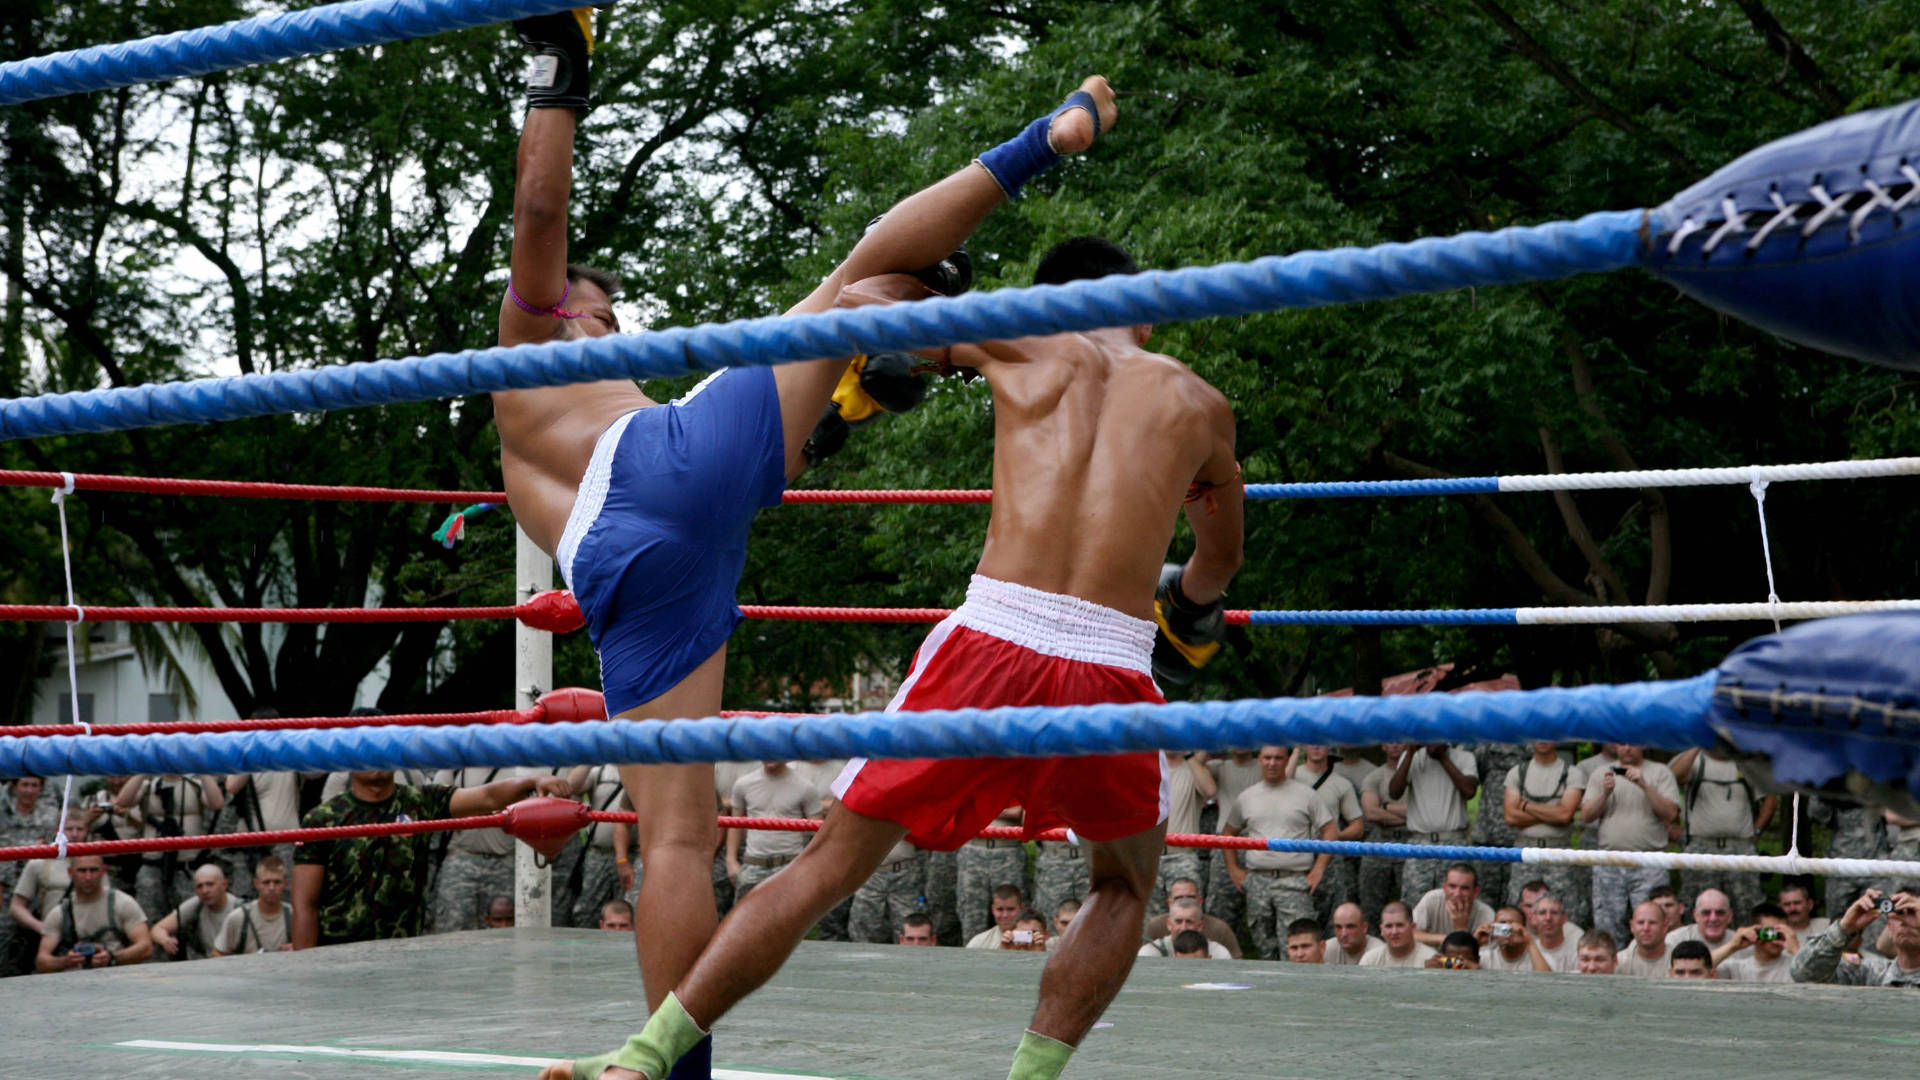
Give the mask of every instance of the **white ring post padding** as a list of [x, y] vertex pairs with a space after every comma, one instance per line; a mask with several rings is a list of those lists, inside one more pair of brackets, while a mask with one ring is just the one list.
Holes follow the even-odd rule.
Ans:
[[1804, 620], [1873, 612], [1920, 610], [1920, 599], [1869, 601], [1823, 601], [1768, 603], [1736, 603], [1669, 605], [1552, 607], [1519, 608], [1514, 611], [1517, 625], [1586, 625], [1590, 624], [1767, 620], [1777, 617], [1782, 620]]
[[1771, 482], [1834, 479], [1859, 479], [1920, 474], [1920, 457], [1896, 458], [1764, 466], [1522, 475], [1498, 477], [1499, 492], [1537, 492], [1747, 484], [1757, 480]]
[[1644, 852], [1597, 849], [1523, 848], [1521, 862], [1527, 864], [1582, 866], [1624, 866], [1653, 869], [1720, 870], [1859, 878], [1904, 877], [1920, 880], [1920, 862], [1887, 860], [1812, 858], [1789, 854], [1777, 856], [1671, 852]]
[[[551, 925], [553, 890], [551, 865], [538, 859], [536, 851], [524, 842], [514, 842], [514, 918], [516, 927], [546, 927]], [[552, 688], [552, 648], [554, 635], [515, 621], [514, 701], [517, 709], [530, 709], [545, 691]], [[553, 561], [522, 529], [515, 527], [517, 602], [525, 603], [534, 595], [552, 589]], [[539, 775], [536, 770], [510, 771], [507, 775]]]

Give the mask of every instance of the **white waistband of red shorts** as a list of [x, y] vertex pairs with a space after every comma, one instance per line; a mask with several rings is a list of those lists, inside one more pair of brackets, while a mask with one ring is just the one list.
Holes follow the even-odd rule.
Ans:
[[1080, 598], [1048, 592], [975, 574], [971, 578], [965, 603], [951, 616], [956, 623], [1045, 655], [1137, 671], [1150, 676], [1156, 624]]

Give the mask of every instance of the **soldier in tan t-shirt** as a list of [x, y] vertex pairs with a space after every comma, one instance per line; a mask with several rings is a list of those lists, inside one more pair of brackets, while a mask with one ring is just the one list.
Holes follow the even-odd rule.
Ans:
[[71, 856], [67, 863], [72, 882], [71, 892], [48, 913], [35, 960], [35, 971], [46, 973], [144, 962], [151, 954], [152, 942], [144, 912], [132, 896], [108, 886], [104, 863], [99, 856]]
[[[1387, 784], [1388, 797], [1406, 800], [1406, 843], [1426, 845], [1464, 844], [1468, 839], [1470, 822], [1465, 805], [1478, 791], [1478, 765], [1473, 753], [1441, 742], [1423, 746], [1409, 745], [1396, 761], [1388, 763], [1394, 770]], [[1441, 865], [1433, 859], [1402, 859], [1400, 897], [1417, 900], [1439, 884]]]
[[[813, 784], [782, 761], [770, 761], [736, 781], [731, 796], [734, 815], [752, 818], [810, 818], [818, 821], [824, 814], [823, 803]], [[729, 875], [734, 880], [736, 904], [754, 886], [791, 862], [806, 846], [810, 833], [729, 829], [726, 841]]]
[[[1682, 793], [1684, 852], [1723, 855], [1757, 855], [1756, 836], [1767, 828], [1779, 805], [1777, 796], [1762, 796], [1741, 772], [1729, 753], [1718, 750], [1693, 748], [1679, 754], [1668, 764]], [[1758, 873], [1723, 870], [1682, 869], [1679, 899], [1690, 908], [1704, 889], [1717, 888], [1730, 896], [1734, 910], [1744, 916], [1766, 897]]]
[[1375, 948], [1384, 948], [1384, 941], [1367, 933], [1367, 924], [1362, 908], [1356, 903], [1347, 903], [1336, 907], [1331, 925], [1332, 935], [1328, 940], [1323, 963], [1338, 966], [1357, 966], [1369, 951]]
[[[1618, 851], [1661, 851], [1668, 845], [1668, 827], [1679, 814], [1680, 793], [1671, 771], [1665, 765], [1645, 760], [1643, 746], [1615, 743], [1616, 763], [1588, 777], [1582, 808], [1582, 820], [1593, 827], [1588, 835], [1598, 837], [1588, 845]], [[1596, 866], [1592, 875], [1594, 925], [1621, 940], [1627, 936], [1630, 911], [1648, 898], [1652, 889], [1667, 882], [1668, 870], [1644, 867]]]
[[1359, 966], [1397, 968], [1424, 968], [1428, 960], [1439, 954], [1436, 950], [1414, 939], [1411, 911], [1404, 902], [1395, 901], [1387, 904], [1382, 912], [1381, 935], [1383, 947], [1368, 952], [1361, 960]]
[[1649, 978], [1666, 978], [1668, 969], [1668, 947], [1666, 941], [1667, 918], [1664, 909], [1658, 903], [1647, 901], [1635, 907], [1631, 920], [1632, 943], [1617, 954], [1616, 974]]
[[[1218, 789], [1204, 753], [1164, 751], [1163, 759], [1169, 794], [1168, 835], [1198, 833], [1201, 815], [1207, 802], [1215, 797]], [[1167, 911], [1169, 886], [1175, 879], [1186, 878], [1199, 882], [1205, 875], [1200, 851], [1192, 848], [1163, 848], [1155, 885], [1148, 907], [1150, 917]]]
[[[1389, 796], [1387, 788], [1395, 769], [1395, 764], [1405, 749], [1404, 743], [1381, 744], [1389, 762], [1370, 771], [1359, 786], [1363, 816], [1367, 822], [1362, 839], [1375, 843], [1399, 843], [1405, 840], [1406, 808], [1404, 798], [1396, 800]], [[1358, 898], [1368, 922], [1377, 926], [1384, 904], [1400, 896], [1400, 878], [1403, 860], [1373, 855], [1360, 858], [1358, 869]]]
[[[1217, 828], [1241, 792], [1260, 782], [1261, 776], [1256, 750], [1234, 749], [1226, 757], [1210, 759], [1208, 766], [1216, 781]], [[1217, 851], [1209, 858], [1205, 905], [1208, 915], [1236, 926], [1243, 922], [1245, 914], [1245, 894], [1233, 885], [1224, 855]]]
[[[1335, 840], [1357, 842], [1364, 837], [1365, 821], [1357, 788], [1337, 768], [1328, 745], [1295, 746], [1289, 765], [1290, 775], [1314, 788], [1333, 816], [1336, 827]], [[1326, 880], [1315, 892], [1316, 919], [1324, 926], [1331, 923], [1333, 910], [1342, 903], [1358, 899], [1358, 856], [1334, 856], [1330, 861]]]
[[[1331, 856], [1259, 850], [1243, 852], [1229, 848], [1224, 852], [1234, 886], [1245, 892], [1249, 929], [1264, 959], [1280, 959], [1287, 926], [1295, 920], [1314, 917], [1312, 893], [1322, 882]], [[1335, 833], [1334, 819], [1317, 793], [1306, 783], [1286, 777], [1287, 749], [1272, 745], [1261, 748], [1262, 782], [1243, 791], [1224, 816], [1221, 828], [1224, 835], [1287, 839], [1332, 839]]]

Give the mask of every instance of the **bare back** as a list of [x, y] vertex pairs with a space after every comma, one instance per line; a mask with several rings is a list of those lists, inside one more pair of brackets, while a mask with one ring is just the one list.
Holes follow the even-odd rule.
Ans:
[[[977, 367], [993, 388], [996, 420], [992, 515], [979, 571], [982, 575], [1092, 601], [1143, 619], [1152, 618], [1154, 588], [1190, 484], [1228, 484], [1234, 476], [1232, 412], [1224, 396], [1177, 360], [1139, 348], [1125, 329], [992, 343], [956, 352], [955, 361]], [[1232, 529], [1238, 533], [1239, 502], [1234, 499]]]

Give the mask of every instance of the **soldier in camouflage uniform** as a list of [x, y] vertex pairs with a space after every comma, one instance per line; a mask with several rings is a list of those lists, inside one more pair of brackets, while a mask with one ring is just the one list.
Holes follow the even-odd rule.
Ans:
[[[424, 930], [428, 904], [427, 878], [431, 852], [431, 833], [307, 842], [295, 848], [293, 940], [296, 948], [418, 935]], [[346, 792], [306, 813], [301, 822], [303, 829], [490, 814], [532, 794], [564, 796], [569, 792], [564, 779], [552, 777], [504, 779], [479, 787], [457, 789], [440, 784], [418, 788], [394, 784], [392, 771], [356, 771]]]
[[[1569, 755], [1562, 755], [1551, 741], [1535, 741], [1525, 759], [1503, 770], [1497, 781], [1502, 794], [1502, 821], [1508, 808], [1534, 823], [1522, 825], [1514, 834], [1514, 846], [1537, 848], [1564, 848], [1572, 846], [1572, 827], [1541, 819], [1571, 808], [1576, 814], [1585, 792], [1585, 776]], [[1505, 894], [1490, 899], [1518, 906], [1525, 884], [1538, 878], [1556, 898], [1561, 900], [1567, 916], [1575, 925], [1586, 926], [1591, 913], [1591, 884], [1584, 867], [1553, 864], [1509, 868]], [[1484, 775], [1490, 787], [1496, 778]]]
[[1051, 918], [1061, 903], [1069, 899], [1080, 900], [1089, 888], [1088, 870], [1081, 845], [1058, 841], [1040, 841], [1035, 862], [1035, 881], [1034, 910]]
[[924, 894], [927, 912], [933, 924], [936, 940], [940, 945], [955, 946], [964, 945], [957, 907], [958, 876], [957, 871], [958, 855], [957, 851], [928, 851], [926, 855], [926, 884]]
[[[1405, 837], [1405, 800], [1393, 800], [1388, 797], [1386, 786], [1392, 772], [1391, 766], [1404, 750], [1404, 743], [1381, 744], [1388, 764], [1373, 768], [1359, 785], [1363, 814], [1367, 822], [1363, 837], [1365, 841], [1377, 843], [1402, 843]], [[1382, 910], [1386, 904], [1398, 898], [1400, 878], [1400, 860], [1377, 856], [1363, 856], [1359, 861], [1357, 889], [1359, 903], [1368, 926], [1377, 928]]]
[[[956, 907], [963, 939], [969, 940], [994, 923], [991, 911], [992, 891], [999, 886], [1009, 885], [1019, 889], [1023, 898], [1033, 895], [1027, 883], [1027, 854], [1025, 845], [1018, 839], [975, 839], [968, 842], [958, 850], [956, 862]], [[995, 820], [994, 825], [1019, 825], [1019, 812], [1015, 809]]]
[[[503, 830], [495, 828], [455, 831], [448, 841], [446, 855], [433, 882], [430, 932], [442, 933], [482, 928], [487, 906], [495, 896], [512, 896], [514, 889], [515, 841]], [[553, 770], [468, 768], [443, 772], [437, 779], [445, 786], [470, 787], [487, 785], [500, 778], [551, 776]]]
[[[1241, 792], [1260, 780], [1260, 769], [1254, 751], [1235, 748], [1227, 757], [1211, 759], [1208, 765], [1216, 780], [1216, 817], [1210, 828], [1217, 832], [1231, 805]], [[1206, 913], [1237, 929], [1243, 924], [1246, 912], [1244, 892], [1234, 885], [1223, 854], [1216, 849], [1209, 858], [1205, 905]]]
[[[1778, 806], [1778, 796], [1759, 797], [1730, 756], [1696, 748], [1679, 753], [1669, 764], [1681, 786], [1684, 852], [1717, 855], [1757, 855], [1756, 836], [1766, 828]], [[1679, 899], [1690, 911], [1701, 892], [1715, 888], [1728, 895], [1737, 922], [1744, 922], [1749, 912], [1766, 898], [1759, 873], [1688, 869], [1681, 871]]]
[[1894, 957], [1886, 958], [1867, 953], [1847, 953], [1850, 936], [1864, 933], [1871, 941], [1875, 923], [1881, 922], [1875, 894], [1864, 894], [1823, 932], [1803, 941], [1801, 950], [1794, 956], [1789, 973], [1794, 982], [1834, 983], [1839, 985], [1920, 987], [1920, 896], [1901, 892], [1892, 896], [1896, 906], [1890, 925]]
[[[1885, 823], [1881, 812], [1851, 802], [1836, 800], [1828, 795], [1814, 798], [1809, 817], [1829, 826], [1832, 832], [1826, 855], [1831, 858], [1864, 859], [1886, 859], [1889, 848]], [[1828, 877], [1825, 884], [1826, 917], [1837, 920], [1869, 884], [1864, 878]]]
[[868, 943], [894, 943], [901, 931], [907, 916], [921, 911], [926, 875], [926, 854], [902, 837], [874, 872], [853, 894], [848, 917], [848, 937], [850, 941]]
[[[1479, 846], [1514, 847], [1517, 833], [1504, 819], [1504, 780], [1507, 772], [1531, 755], [1530, 748], [1518, 743], [1483, 743], [1474, 747], [1473, 751], [1481, 783], [1477, 811], [1470, 833], [1470, 843]], [[1500, 862], [1474, 862], [1474, 866], [1484, 896], [1491, 898], [1503, 896], [1509, 891], [1509, 864]]]
[[[1224, 853], [1236, 886], [1245, 892], [1248, 926], [1263, 959], [1282, 959], [1287, 926], [1296, 919], [1314, 917], [1314, 901], [1308, 882], [1315, 879], [1323, 884], [1331, 856], [1259, 849], [1243, 851], [1228, 848]], [[1268, 745], [1259, 752], [1262, 781], [1242, 791], [1227, 810], [1220, 829], [1224, 835], [1290, 840], [1314, 839], [1332, 840], [1336, 831], [1335, 819], [1318, 793], [1309, 784], [1287, 775], [1288, 754], [1282, 747]]]
[[[6, 797], [0, 800], [0, 847], [43, 844], [52, 841], [58, 828], [59, 808], [52, 800], [42, 798], [45, 783], [39, 776], [24, 776], [14, 781]], [[15, 974], [10, 958], [14, 953], [14, 924], [5, 906], [0, 906], [0, 976]], [[0, 862], [0, 902], [11, 896], [23, 864], [19, 861]], [[32, 970], [30, 962], [25, 970]]]
[[[558, 904], [559, 891], [556, 887], [556, 918], [565, 915], [570, 926], [588, 928], [598, 926], [601, 907], [610, 900], [624, 897], [620, 871], [621, 865], [633, 866], [629, 853], [630, 829], [622, 823], [594, 822], [568, 847], [578, 849], [578, 887], [572, 891], [570, 907], [563, 911]], [[610, 764], [588, 769], [578, 769], [569, 776], [569, 783], [590, 809], [598, 811], [632, 811], [632, 804], [627, 800], [616, 766]], [[561, 872], [556, 863], [555, 876], [557, 881]]]

